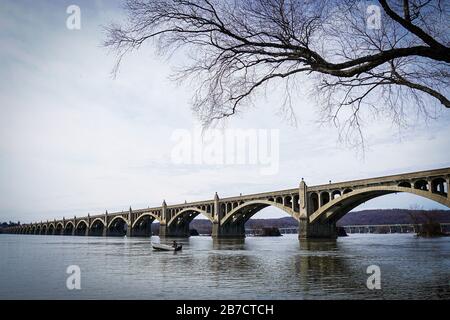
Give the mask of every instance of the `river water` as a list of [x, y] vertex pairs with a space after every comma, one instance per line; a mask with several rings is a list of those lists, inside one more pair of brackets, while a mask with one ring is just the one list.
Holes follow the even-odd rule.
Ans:
[[[281, 237], [248, 237], [243, 241], [214, 241], [209, 237], [195, 237], [177, 240], [183, 244], [182, 252], [154, 252], [151, 248], [151, 241], [160, 241], [158, 237], [146, 238], [84, 237], [0, 234], [0, 299], [450, 299], [450, 238], [422, 239], [409, 234], [376, 235], [372, 234], [355, 234], [330, 242], [299, 242], [296, 235], [285, 235]], [[81, 290], [69, 290], [66, 285], [67, 269], [70, 265], [79, 265]], [[381, 289], [368, 290], [366, 283], [369, 276], [366, 268], [371, 265], [379, 265]]]

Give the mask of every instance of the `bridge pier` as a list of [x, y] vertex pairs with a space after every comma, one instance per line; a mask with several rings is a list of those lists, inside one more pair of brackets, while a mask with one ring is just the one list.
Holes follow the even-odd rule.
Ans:
[[299, 239], [337, 239], [337, 230], [335, 222], [324, 222], [310, 223], [305, 219], [300, 219], [299, 224]]
[[159, 231], [159, 237], [164, 238], [162, 237], [166, 237], [166, 224], [162, 222], [160, 222]]
[[245, 221], [240, 221], [238, 222], [232, 223], [228, 223], [224, 225], [220, 225], [218, 222], [213, 223], [212, 236], [214, 238], [230, 238], [234, 239], [245, 238]]
[[298, 237], [300, 239], [337, 239], [337, 233], [336, 222], [332, 220], [326, 221], [319, 221], [312, 223], [309, 221], [310, 217], [314, 212], [320, 208], [320, 202], [317, 202], [318, 208], [315, 207], [314, 203], [308, 195], [308, 187], [303, 179], [302, 180], [299, 186], [300, 210], [299, 228]]
[[189, 224], [187, 223], [183, 223], [179, 224], [175, 223], [169, 226], [164, 223], [160, 223], [159, 237], [175, 237], [179, 238], [190, 237]]

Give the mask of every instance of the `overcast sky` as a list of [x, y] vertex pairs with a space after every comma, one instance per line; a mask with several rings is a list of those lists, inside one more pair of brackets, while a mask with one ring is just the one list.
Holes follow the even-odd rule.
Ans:
[[[414, 126], [401, 131], [386, 120], [370, 121], [365, 128], [367, 148], [364, 157], [338, 142], [336, 127], [318, 125], [319, 113], [310, 97], [300, 94], [292, 102], [299, 121], [297, 126], [292, 126], [278, 114], [281, 95], [275, 90], [255, 101], [255, 105], [228, 122], [226, 129], [279, 130], [279, 164], [276, 174], [263, 174], [259, 164], [199, 165], [174, 162], [173, 151], [177, 144], [172, 135], [183, 130], [193, 133], [198, 124], [190, 108], [190, 101], [195, 84], [176, 84], [169, 79], [174, 67], [183, 63], [184, 57], [178, 54], [169, 60], [156, 56], [150, 44], [125, 58], [116, 79], [110, 77], [115, 59], [101, 45], [105, 37], [101, 26], [124, 17], [118, 1], [0, 1], [0, 38], [2, 45], [0, 52], [0, 221], [18, 220], [26, 222], [119, 210], [160, 205], [164, 198], [169, 204], [212, 198], [216, 190], [221, 197], [297, 187], [302, 177], [310, 185], [356, 179], [449, 166], [450, 129], [448, 112], [439, 115], [440, 120]], [[416, 204], [429, 208], [444, 208], [436, 203], [410, 195], [391, 195], [372, 200], [357, 208], [407, 208]], [[81, 30], [70, 30], [66, 28], [67, 6], [75, 4], [81, 8]], [[275, 210], [265, 209], [258, 217], [282, 216]]]

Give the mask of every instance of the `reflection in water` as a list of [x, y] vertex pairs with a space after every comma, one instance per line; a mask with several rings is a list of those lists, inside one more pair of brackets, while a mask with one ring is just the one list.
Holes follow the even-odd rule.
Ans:
[[299, 245], [301, 250], [318, 251], [330, 251], [337, 250], [338, 246], [337, 241], [333, 240], [316, 240], [312, 239], [314, 240], [299, 240]]
[[[380, 235], [364, 234], [340, 238], [336, 241], [298, 241], [296, 235], [286, 235], [282, 237], [249, 237], [245, 239], [212, 239], [208, 237], [192, 237], [188, 239], [180, 239], [96, 237], [70, 237], [19, 235], [0, 235], [0, 298], [83, 299], [300, 299], [352, 299], [356, 298], [379, 299], [449, 299], [450, 244], [448, 238], [430, 239], [419, 239], [407, 234]], [[73, 264], [79, 265], [82, 273], [82, 290], [66, 290], [66, 267]], [[370, 290], [366, 288], [367, 267], [373, 264], [380, 266], [382, 275], [382, 290]], [[171, 244], [174, 239], [184, 247], [180, 252], [157, 252], [152, 250], [151, 241]]]
[[374, 298], [378, 292], [369, 291], [365, 286], [366, 276], [363, 269], [359, 267], [362, 261], [356, 263], [352, 260], [352, 256], [351, 252], [347, 252], [341, 246], [339, 241], [333, 241], [313, 240], [305, 241], [300, 242], [301, 252], [291, 258], [293, 266], [295, 264], [295, 272], [297, 284], [308, 297], [321, 299], [328, 298], [359, 298], [359, 296], [367, 298]]
[[216, 250], [245, 250], [245, 240], [244, 238], [240, 238], [232, 239], [233, 238], [227, 239], [222, 239], [214, 238], [212, 239], [213, 245], [213, 249]]

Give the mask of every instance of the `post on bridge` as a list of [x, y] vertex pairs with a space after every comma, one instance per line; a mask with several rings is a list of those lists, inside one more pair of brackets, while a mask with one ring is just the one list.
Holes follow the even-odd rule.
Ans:
[[86, 221], [87, 221], [87, 227], [85, 232], [85, 236], [89, 236], [91, 232], [90, 230], [91, 226], [91, 220], [90, 213], [88, 213]]
[[167, 205], [164, 199], [162, 204], [161, 211], [161, 218], [159, 230], [159, 237], [165, 237], [169, 236], [167, 234]]
[[325, 222], [317, 221], [319, 222], [310, 223], [309, 220], [310, 215], [314, 212], [314, 206], [309, 199], [308, 192], [308, 188], [305, 182], [302, 177], [299, 187], [299, 199], [300, 203], [299, 224], [299, 230], [298, 234], [299, 239], [337, 239], [337, 233], [336, 226], [335, 222]]
[[133, 215], [131, 206], [130, 206], [127, 218], [128, 222], [127, 225], [126, 236], [129, 237], [133, 236], [132, 231], [133, 219]]
[[104, 225], [102, 233], [102, 236], [107, 236], [108, 234], [108, 212], [106, 209], [104, 216]]
[[212, 229], [212, 236], [213, 238], [217, 238], [219, 236], [220, 232], [220, 221], [222, 217], [222, 212], [221, 212], [219, 200], [220, 200], [218, 195], [216, 191], [214, 197], [214, 204], [213, 213], [214, 213]]
[[[237, 219], [237, 221], [229, 222], [224, 222], [223, 220], [225, 216], [229, 213], [225, 207], [219, 204], [220, 200], [216, 192], [214, 199], [214, 203], [215, 209], [217, 206], [218, 214], [214, 216], [218, 221], [214, 220], [213, 224], [212, 237], [215, 238], [225, 238], [236, 239], [245, 238], [245, 221], [247, 220], [241, 219]], [[234, 208], [230, 207], [230, 212]]]

